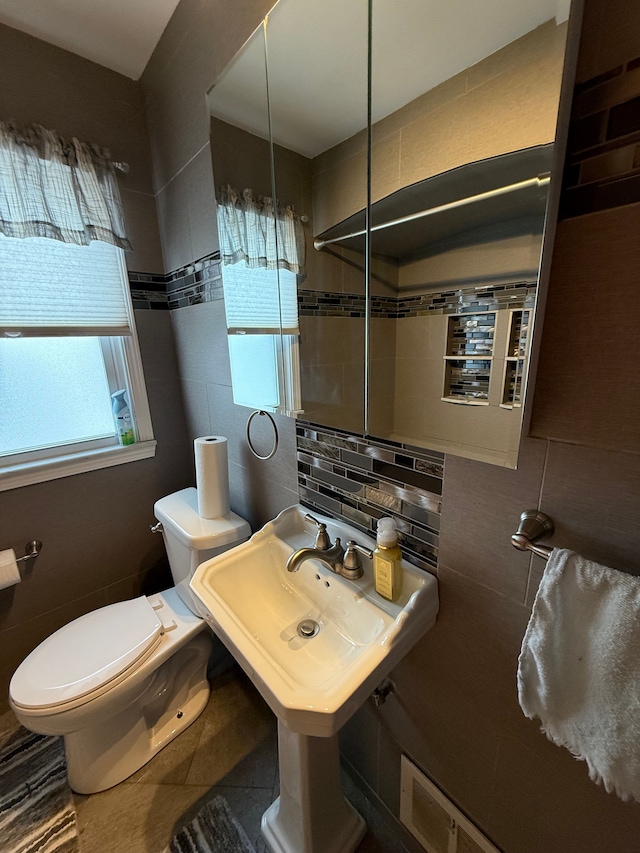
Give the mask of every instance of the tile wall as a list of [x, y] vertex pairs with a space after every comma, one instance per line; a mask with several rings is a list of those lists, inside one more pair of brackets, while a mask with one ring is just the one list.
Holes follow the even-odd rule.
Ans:
[[129, 272], [129, 281], [134, 309], [170, 310], [223, 299], [222, 276], [220, 268], [220, 255], [217, 251], [164, 275], [141, 272]]
[[[367, 702], [344, 733], [343, 753], [378, 804], [398, 814], [400, 752], [409, 755], [505, 853], [616, 853], [637, 848], [638, 805], [619, 800], [591, 782], [582, 763], [546, 740], [535, 723], [524, 718], [516, 701], [515, 664], [540, 570], [535, 558], [515, 551], [509, 542], [521, 510], [535, 506], [549, 513], [557, 524], [556, 543], [617, 567], [638, 571], [639, 464], [637, 372], [627, 369], [629, 348], [636, 346], [637, 313], [626, 308], [637, 304], [637, 272], [640, 259], [640, 205], [635, 205], [560, 222], [545, 320], [543, 355], [535, 391], [533, 427], [543, 440], [525, 440], [517, 471], [447, 456], [438, 567], [441, 608], [437, 625], [394, 672], [395, 693], [381, 708]], [[215, 249], [211, 226], [213, 214], [202, 196], [213, 198], [213, 181], [201, 175], [210, 166], [209, 129], [203, 94], [272, 5], [270, 0], [220, 0], [213, 4], [185, 2], [179, 4], [142, 79], [154, 157], [154, 171], [166, 269], [174, 269]], [[188, 418], [199, 428], [240, 436], [245, 425], [218, 365], [225, 344], [220, 302], [169, 312], [175, 331]], [[236, 509], [258, 526], [298, 497], [298, 463], [296, 425], [281, 419], [282, 451], [266, 464], [249, 457], [240, 439], [232, 446], [231, 487]], [[636, 0], [586, 0], [580, 80], [588, 80], [639, 55], [640, 7]], [[317, 470], [348, 480], [341, 473], [308, 463], [305, 479], [329, 489]], [[313, 457], [347, 471], [348, 448], [341, 446], [337, 460], [314, 452]], [[339, 496], [340, 507], [349, 506], [354, 493]], [[487, 133], [495, 138], [496, 126], [487, 119]], [[359, 474], [376, 479], [368, 469], [354, 468]], [[532, 87], [541, 73], [536, 63]], [[447, 133], [446, 121], [435, 129]]]
[[389, 515], [396, 518], [404, 556], [409, 562], [428, 571], [434, 571], [437, 566], [444, 454], [367, 438], [298, 421], [296, 430], [299, 491], [301, 502], [309, 507], [341, 518], [374, 538], [378, 518]]
[[636, 57], [583, 82], [576, 89], [573, 105], [571, 130], [564, 178], [566, 189], [562, 199], [561, 216], [570, 217], [611, 208], [640, 201], [640, 57]]
[[[440, 313], [449, 314], [496, 310], [503, 308], [532, 307], [535, 299], [537, 282], [522, 281], [478, 287], [471, 286], [406, 296], [387, 296], [373, 295], [371, 299], [371, 316], [376, 318], [399, 319]], [[300, 289], [298, 295], [299, 311], [302, 316], [364, 317], [366, 312], [366, 301], [362, 294]]]

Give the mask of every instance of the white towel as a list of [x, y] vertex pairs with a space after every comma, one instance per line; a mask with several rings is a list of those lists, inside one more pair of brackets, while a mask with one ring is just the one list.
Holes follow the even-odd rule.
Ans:
[[543, 731], [553, 742], [570, 750], [576, 758], [586, 761], [591, 779], [625, 800], [632, 798], [640, 802], [640, 578], [591, 562], [568, 550], [553, 549], [536, 596], [518, 662], [518, 694], [521, 707], [527, 717], [541, 719]]

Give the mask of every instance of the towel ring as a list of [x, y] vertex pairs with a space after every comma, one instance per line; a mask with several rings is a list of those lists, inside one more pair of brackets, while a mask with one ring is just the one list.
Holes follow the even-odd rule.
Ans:
[[[249, 416], [246, 427], [246, 434], [247, 442], [252, 453], [259, 459], [264, 461], [268, 460], [274, 456], [278, 448], [278, 441], [279, 441], [276, 423], [270, 414], [262, 410], [256, 410]], [[256, 415], [265, 416], [269, 419], [272, 425], [274, 433], [274, 442], [272, 450], [266, 455], [261, 455], [258, 453], [253, 445], [250, 434], [250, 428], [253, 419]]]

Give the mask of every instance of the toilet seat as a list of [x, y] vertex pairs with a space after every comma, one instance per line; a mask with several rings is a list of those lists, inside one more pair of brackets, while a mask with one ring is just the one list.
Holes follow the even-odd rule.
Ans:
[[56, 631], [30, 654], [17, 669], [11, 681], [10, 694], [12, 703], [21, 708], [38, 712], [65, 710], [78, 706], [103, 693], [125, 678], [155, 651], [162, 639], [164, 626], [155, 609], [146, 597], [142, 597], [106, 606], [80, 617]]

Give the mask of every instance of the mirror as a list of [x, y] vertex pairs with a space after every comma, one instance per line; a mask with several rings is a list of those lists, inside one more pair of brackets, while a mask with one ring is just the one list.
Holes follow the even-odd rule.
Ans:
[[[298, 405], [288, 408], [287, 414], [303, 412], [306, 420], [364, 433], [365, 343], [366, 290], [363, 261], [365, 241], [363, 236], [356, 243], [357, 264], [343, 260], [352, 250], [318, 253], [313, 249], [313, 235], [317, 233], [314, 189], [323, 179], [323, 154], [344, 139], [359, 133], [363, 140], [362, 151], [366, 151], [368, 6], [366, 0], [355, 0], [345, 5], [339, 0], [318, 3], [281, 0], [207, 94], [211, 120], [211, 144], [216, 195], [219, 206], [226, 186], [231, 185], [240, 194], [250, 187], [254, 198], [269, 196], [277, 199], [277, 209], [291, 209], [302, 234], [304, 267], [296, 277], [298, 309], [295, 343], [299, 358], [284, 367], [284, 376], [292, 385], [299, 376]], [[236, 384], [252, 374], [255, 358], [235, 367], [231, 348], [234, 401], [244, 403], [236, 394]], [[348, 173], [358, 195], [367, 188], [367, 157]], [[241, 265], [222, 264], [223, 280], [248, 275]], [[278, 412], [253, 395], [250, 406]], [[283, 290], [283, 269], [278, 269], [280, 296]], [[333, 94], [340, 88], [344, 98], [338, 102]], [[264, 98], [268, 85], [269, 103]], [[254, 382], [256, 390], [265, 386]]]
[[[300, 411], [299, 330], [297, 301], [298, 279], [303, 276], [305, 260], [303, 223], [292, 206], [300, 199], [291, 199], [283, 206], [274, 181], [274, 147], [270, 132], [271, 125], [266, 48], [267, 25], [265, 21], [208, 94], [211, 119], [211, 144], [216, 190], [218, 236], [220, 245], [226, 326], [234, 403], [255, 409], [295, 416]], [[288, 170], [296, 167], [287, 163]]]
[[438, 17], [424, 14], [423, 4], [408, 3], [401, 17], [387, 0], [373, 0], [371, 215], [372, 270], [384, 269], [384, 284], [372, 278], [372, 290], [385, 298], [380, 306], [373, 300], [370, 333], [370, 387], [369, 432], [375, 436], [513, 467], [517, 464], [524, 398], [565, 49], [568, 8], [561, 15], [556, 2], [450, 2], [438, 4]]
[[[269, 194], [304, 220], [305, 268], [297, 277], [302, 417], [311, 422], [514, 467], [519, 445], [567, 28], [568, 2], [518, 0], [507, 7], [495, 0], [457, 0], [426, 7], [423, 0], [372, 0], [372, 46], [370, 91], [367, 78], [368, 2], [281, 0], [211, 92], [213, 165], [217, 194], [224, 183]], [[260, 146], [271, 153], [271, 184], [260, 190], [253, 151]], [[268, 81], [268, 111], [253, 103]], [[367, 120], [367, 93], [371, 96], [371, 127]]]

